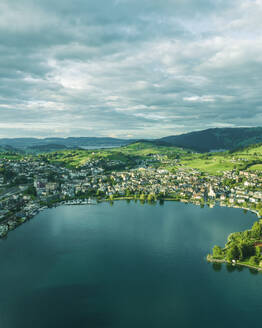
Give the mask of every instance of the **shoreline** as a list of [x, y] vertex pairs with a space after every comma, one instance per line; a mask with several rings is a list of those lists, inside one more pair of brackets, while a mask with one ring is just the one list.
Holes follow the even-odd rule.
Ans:
[[50, 206], [37, 204], [36, 203], [32, 210], [24, 216], [20, 218], [15, 217], [15, 216], [7, 218], [0, 222], [0, 239], [2, 239], [6, 238], [9, 232], [15, 229], [24, 223], [32, 219], [38, 214], [42, 211], [46, 209], [60, 206], [65, 205], [69, 206], [82, 205], [93, 205], [97, 204], [96, 202], [89, 199], [83, 199], [85, 200], [78, 199], [74, 199], [76, 200], [72, 200], [68, 201], [62, 200], [56, 203], [54, 203]]
[[[8, 233], [34, 217], [41, 211], [46, 209], [60, 206], [64, 205], [68, 206], [83, 205], [95, 205], [104, 202], [111, 202], [123, 200], [132, 200], [147, 203], [157, 203], [157, 201], [174, 201], [189, 204], [197, 205], [201, 205], [201, 203], [192, 201], [185, 199], [176, 199], [169, 197], [164, 198], [160, 200], [155, 200], [151, 202], [130, 196], [124, 196], [120, 197], [117, 197], [113, 199], [102, 199], [96, 198], [88, 199], [78, 199], [66, 201], [62, 200], [58, 202], [53, 204], [49, 207], [46, 205], [40, 206], [32, 211], [29, 215], [19, 219], [11, 218], [7, 219], [0, 223], [0, 239], [7, 238]], [[258, 211], [251, 209], [238, 206], [230, 206], [216, 202], [211, 206], [206, 203], [202, 204], [212, 208], [215, 206], [231, 208], [236, 208], [240, 209], [245, 210], [254, 214], [259, 218], [261, 217]], [[214, 259], [209, 253], [206, 258], [207, 262], [212, 263], [226, 263], [233, 264], [223, 259]], [[234, 265], [239, 265], [253, 269], [254, 269], [260, 272], [262, 271], [262, 268], [239, 262]]]
[[228, 260], [222, 259], [214, 259], [211, 254], [208, 254], [206, 258], [207, 262], [212, 263], [221, 263], [219, 264], [226, 263], [231, 264], [233, 266], [241, 266], [253, 269], [258, 271], [262, 273], [262, 267], [257, 266], [253, 266], [253, 265], [237, 261], [235, 263], [227, 261]]
[[[218, 201], [212, 204], [212, 206], [208, 203], [201, 204], [200, 202], [181, 198], [182, 199], [177, 199], [170, 197], [149, 201], [146, 199], [140, 199], [133, 196], [122, 196], [111, 199], [107, 198], [98, 199], [100, 198], [84, 199], [75, 199], [66, 201], [64, 200], [59, 201], [51, 205], [51, 206], [35, 204], [35, 207], [28, 214], [21, 218], [10, 217], [0, 222], [0, 239], [7, 237], [8, 232], [13, 230], [22, 224], [33, 218], [35, 216], [41, 211], [48, 208], [51, 208], [63, 205], [71, 206], [76, 205], [95, 205], [102, 202], [111, 202], [123, 200], [131, 200], [138, 201], [144, 203], [156, 203], [162, 201], [173, 201], [180, 202], [186, 204], [191, 204], [199, 206], [203, 205], [212, 208], [215, 206], [231, 208], [236, 208], [244, 210], [248, 212], [254, 213], [259, 218], [261, 218], [259, 212], [253, 209], [245, 208], [239, 206], [233, 205], [235, 206], [229, 206]], [[39, 205], [38, 208], [36, 205]]]

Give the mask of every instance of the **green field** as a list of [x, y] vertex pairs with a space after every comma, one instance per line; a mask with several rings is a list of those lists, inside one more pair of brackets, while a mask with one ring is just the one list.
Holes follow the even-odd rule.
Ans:
[[157, 145], [149, 142], [138, 142], [126, 146], [108, 149], [84, 150], [63, 150], [39, 155], [46, 159], [52, 163], [59, 163], [71, 167], [80, 167], [89, 161], [94, 160], [120, 161], [130, 167], [134, 166], [135, 160], [140, 160], [153, 158], [159, 161], [159, 166], [171, 170], [175, 170], [178, 165], [190, 168], [194, 168], [206, 173], [214, 175], [221, 175], [225, 171], [236, 169], [241, 170], [249, 169], [262, 171], [262, 146], [258, 145], [234, 152], [204, 153], [205, 154], [191, 152], [182, 148]]
[[[255, 145], [233, 152], [228, 151], [224, 152], [208, 153], [197, 153], [177, 147], [157, 145], [150, 142], [137, 142], [135, 143], [121, 147], [106, 149], [85, 150], [81, 149], [62, 150], [53, 152], [48, 152], [42, 153], [33, 157], [37, 158], [50, 163], [54, 163], [65, 166], [75, 168], [83, 166], [90, 161], [109, 162], [121, 163], [122, 169], [126, 167], [131, 168], [135, 166], [137, 162], [145, 160], [154, 163], [153, 165], [175, 171], [179, 165], [188, 168], [193, 168], [212, 175], [221, 175], [225, 171], [233, 170], [234, 169], [239, 170], [262, 171], [262, 145]], [[20, 160], [25, 155], [8, 152], [0, 152], [0, 159], [3, 158], [13, 160]]]
[[141, 160], [150, 158], [154, 155], [158, 155], [166, 159], [171, 158], [176, 158], [184, 155], [190, 152], [181, 148], [175, 147], [158, 146], [153, 144], [149, 142], [138, 142], [136, 143], [122, 147], [107, 149], [85, 150], [63, 150], [55, 152], [49, 153], [40, 154], [39, 157], [47, 160], [52, 163], [60, 163], [69, 166], [75, 167], [79, 167], [83, 165], [87, 162], [93, 160], [103, 160], [120, 161], [127, 164], [134, 162], [134, 160], [139, 159]]
[[233, 152], [229, 152], [229, 151], [218, 153], [193, 154], [189, 156], [184, 156], [181, 162], [184, 166], [198, 169], [204, 172], [215, 175], [219, 175], [223, 173], [223, 171], [234, 170], [232, 169], [244, 170], [248, 169], [262, 171], [262, 145], [256, 145], [254, 146], [250, 146], [244, 149]]
[[241, 166], [242, 165], [237, 165], [229, 158], [223, 156], [219, 156], [215, 155], [217, 156], [210, 156], [207, 158], [200, 157], [190, 158], [185, 159], [181, 161], [182, 164], [187, 167], [194, 168], [207, 173], [211, 174], [218, 175], [223, 173], [223, 171], [233, 170], [235, 168], [240, 168]]
[[249, 171], [262, 171], [262, 164], [258, 164], [254, 165], [248, 168]]
[[23, 155], [22, 155], [18, 153], [11, 153], [13, 154], [8, 153], [0, 152], [0, 161], [1, 159], [12, 160], [19, 160], [23, 158]]

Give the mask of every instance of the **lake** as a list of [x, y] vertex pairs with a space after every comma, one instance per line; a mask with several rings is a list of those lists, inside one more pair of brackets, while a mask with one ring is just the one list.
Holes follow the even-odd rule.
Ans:
[[8, 238], [0, 241], [0, 328], [7, 328], [68, 328], [105, 327], [110, 328], [159, 327], [163, 328], [204, 327], [257, 327], [261, 325], [262, 301], [262, 275], [251, 271], [247, 268], [235, 268], [224, 265], [220, 266], [207, 263], [205, 257], [215, 244], [223, 246], [229, 233], [249, 228], [257, 218], [254, 214], [237, 209], [216, 207], [212, 209], [175, 202], [153, 205], [119, 201], [111, 205], [107, 203], [83, 206], [61, 206], [43, 211], [31, 220], [9, 233]]

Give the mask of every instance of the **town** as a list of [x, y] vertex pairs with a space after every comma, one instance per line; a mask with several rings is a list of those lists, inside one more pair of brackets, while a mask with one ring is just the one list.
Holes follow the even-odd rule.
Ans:
[[212, 207], [216, 205], [242, 208], [253, 211], [260, 217], [262, 208], [261, 204], [262, 196], [262, 176], [260, 172], [235, 170], [225, 171], [220, 175], [212, 175], [196, 169], [185, 167], [176, 159], [172, 159], [173, 170], [164, 165], [171, 162], [165, 162], [161, 156], [154, 155], [143, 161], [135, 160], [133, 167], [127, 167], [120, 161], [104, 160], [102, 164], [98, 159], [90, 160], [78, 168], [69, 168], [65, 166], [53, 164], [38, 157], [23, 157], [19, 159], [1, 158], [0, 165], [0, 237], [5, 237], [9, 231], [36, 215], [40, 211], [46, 208], [62, 204], [72, 205], [77, 204], [94, 204], [98, 201], [106, 200], [112, 202], [118, 199], [125, 199], [153, 203], [157, 201], [174, 200], [204, 206], [206, 205]]

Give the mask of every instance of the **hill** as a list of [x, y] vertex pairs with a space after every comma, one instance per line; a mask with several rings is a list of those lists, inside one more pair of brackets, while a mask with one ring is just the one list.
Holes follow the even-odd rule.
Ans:
[[27, 148], [27, 152], [28, 151], [32, 150], [31, 151], [36, 153], [45, 152], [52, 152], [52, 151], [68, 149], [65, 145], [61, 144], [55, 144], [49, 143], [51, 144], [35, 145], [31, 146]]
[[124, 146], [115, 148], [86, 150], [80, 149], [72, 149], [62, 150], [50, 153], [41, 154], [40, 156], [51, 163], [55, 163], [72, 167], [81, 167], [87, 162], [96, 160], [100, 162], [106, 162], [111, 161], [116, 162], [120, 161], [122, 164], [117, 166], [121, 169], [132, 168], [136, 166], [138, 162], [141, 163], [145, 160], [150, 161], [151, 158], [154, 166], [158, 161], [157, 167], [161, 167], [170, 170], [175, 170], [179, 167], [189, 168], [194, 168], [206, 173], [213, 175], [222, 175], [224, 171], [237, 170], [262, 170], [262, 144], [258, 144], [246, 147], [235, 151], [231, 151], [207, 153], [198, 153], [174, 146], [158, 145], [154, 142], [146, 141], [140, 141]]
[[178, 135], [170, 136], [159, 139], [159, 140], [179, 147], [188, 148], [198, 151], [203, 152], [207, 152], [217, 150], [231, 150], [242, 147], [245, 147], [252, 144], [261, 143], [262, 141], [262, 127], [256, 127], [254, 128], [218, 128], [210, 129], [199, 131]]
[[242, 148], [254, 144], [262, 143], [262, 127], [256, 127], [254, 128], [217, 128], [198, 131], [177, 135], [169, 136], [158, 139], [149, 140], [127, 139], [121, 139], [105, 137], [83, 137], [53, 138], [46, 138], [42, 139], [38, 138], [10, 138], [0, 139], [0, 148], [8, 149], [12, 149], [16, 151], [21, 150], [28, 152], [35, 152], [48, 151], [63, 149], [73, 149], [80, 148], [87, 149], [119, 147], [128, 145], [138, 141], [145, 143], [149, 142], [157, 146], [174, 146], [192, 150], [199, 152], [207, 152], [219, 150], [233, 150]]
[[97, 160], [101, 161], [105, 160], [110, 161], [120, 161], [125, 164], [124, 166], [132, 167], [136, 165], [137, 161], [142, 161], [149, 158], [154, 157], [154, 155], [164, 156], [167, 158], [176, 158], [190, 153], [190, 151], [180, 148], [172, 146], [163, 146], [157, 145], [153, 142], [143, 141], [145, 142], [139, 141], [125, 146], [114, 148], [85, 150], [83, 149], [74, 149], [62, 150], [50, 153], [43, 154], [39, 155], [44, 159], [45, 159], [52, 163], [58, 163], [69, 166], [74, 167], [78, 167], [83, 165], [90, 160]]
[[234, 151], [217, 152], [209, 153], [187, 154], [181, 158], [181, 163], [186, 167], [195, 168], [213, 175], [218, 175], [223, 174], [223, 171], [227, 171], [235, 169], [238, 170], [262, 171], [262, 144], [256, 144], [245, 147], [243, 147]]
[[6, 138], [0, 139], [0, 147], [4, 148], [9, 147], [15, 148], [18, 150], [39, 150], [48, 151], [57, 149], [78, 148], [86, 148], [90, 147], [92, 148], [113, 147], [126, 145], [135, 140], [130, 140], [105, 137], [69, 137], [67, 138], [46, 138], [42, 139], [38, 138]]

